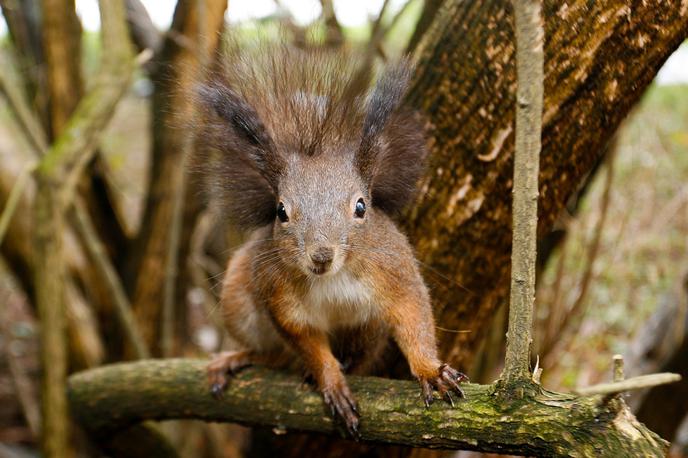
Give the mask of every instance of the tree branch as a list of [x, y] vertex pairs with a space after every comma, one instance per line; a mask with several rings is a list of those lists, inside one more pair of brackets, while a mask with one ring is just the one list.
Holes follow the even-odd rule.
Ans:
[[[348, 377], [349, 383], [359, 403], [362, 419], [361, 440], [422, 447], [478, 450], [488, 452], [545, 456], [568, 456], [572, 449], [584, 456], [602, 455], [613, 456], [663, 456], [669, 444], [637, 422], [623, 404], [600, 404], [600, 397], [579, 397], [546, 392], [531, 400], [505, 401], [494, 395], [494, 386], [465, 384], [467, 399], [452, 408], [438, 401], [427, 410], [418, 396], [418, 386], [414, 382], [365, 377]], [[112, 434], [146, 420], [195, 419], [272, 426], [281, 433], [288, 431], [307, 431], [332, 434], [337, 430], [317, 393], [305, 387], [297, 376], [258, 367], [242, 371], [232, 380], [222, 400], [215, 400], [209, 393], [205, 373], [205, 360], [170, 359], [166, 360], [150, 360], [107, 366], [75, 374], [69, 380], [70, 406], [80, 424], [102, 441]]]
[[535, 288], [539, 155], [540, 154], [543, 98], [543, 68], [544, 58], [543, 47], [544, 35], [540, 0], [513, 0], [515, 23], [517, 76], [516, 142], [514, 164], [513, 195], [513, 236], [511, 270], [511, 288], [508, 332], [504, 371], [501, 377], [507, 385], [512, 382], [529, 380], [529, 364]]
[[138, 359], [150, 358], [150, 353], [132, 311], [131, 305], [121, 281], [108, 256], [106, 248], [98, 236], [97, 232], [90, 219], [83, 203], [77, 200], [74, 205], [74, 214], [75, 226], [82, 239], [95, 268], [107, 286], [115, 306], [116, 315], [124, 332], [125, 337], [131, 345]]
[[604, 383], [587, 387], [578, 388], [576, 392], [581, 395], [613, 394], [628, 391], [663, 385], [677, 382], [681, 380], [681, 375], [672, 373], [655, 373], [612, 382], [610, 383]]

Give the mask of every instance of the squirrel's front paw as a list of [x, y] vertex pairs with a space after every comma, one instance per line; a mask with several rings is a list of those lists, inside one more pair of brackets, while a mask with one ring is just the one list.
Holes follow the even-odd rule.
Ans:
[[440, 365], [436, 375], [431, 377], [419, 377], [422, 395], [424, 402], [427, 408], [433, 401], [433, 390], [437, 390], [442, 398], [454, 407], [454, 403], [450, 393], [453, 392], [460, 398], [465, 398], [465, 395], [459, 384], [464, 381], [469, 381], [468, 377], [464, 374], [454, 369], [446, 363]]
[[355, 439], [359, 439], [359, 416], [356, 402], [348, 387], [344, 381], [335, 385], [325, 387], [321, 390], [324, 401], [330, 408], [333, 416], [342, 420], [350, 436]]
[[226, 351], [215, 355], [211, 362], [206, 367], [206, 372], [212, 395], [217, 398], [221, 398], [226, 387], [227, 383], [227, 375], [232, 374], [242, 368], [251, 364], [251, 352], [244, 350], [240, 351]]

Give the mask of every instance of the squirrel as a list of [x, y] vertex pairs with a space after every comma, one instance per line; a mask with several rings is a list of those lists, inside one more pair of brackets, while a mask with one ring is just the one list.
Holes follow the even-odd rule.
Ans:
[[200, 134], [203, 167], [212, 182], [211, 196], [223, 202], [222, 215], [247, 233], [247, 240], [231, 257], [224, 278], [220, 302], [226, 328], [240, 348], [219, 354], [206, 366], [211, 392], [220, 397], [230, 375], [254, 362], [282, 368], [300, 359], [336, 419], [342, 420], [350, 435], [358, 438], [359, 412], [343, 372], [365, 374], [379, 358], [391, 335], [407, 359], [412, 374], [420, 381], [421, 395], [426, 407], [432, 402], [434, 389], [453, 406], [450, 392], [465, 397], [459, 383], [468, 378], [438, 358], [431, 301], [410, 244], [394, 222], [414, 195], [416, 184], [423, 170], [427, 147], [423, 127], [417, 114], [402, 104], [413, 66], [405, 59], [386, 65], [373, 85], [368, 65], [342, 51], [305, 51], [280, 45], [226, 56], [196, 91], [204, 119]]

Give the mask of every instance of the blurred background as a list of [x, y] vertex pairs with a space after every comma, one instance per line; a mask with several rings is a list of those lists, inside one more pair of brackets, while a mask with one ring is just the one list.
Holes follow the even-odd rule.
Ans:
[[[555, 391], [565, 391], [610, 379], [612, 354], [624, 354], [627, 375], [669, 370], [686, 374], [688, 359], [688, 47], [685, 43], [672, 55], [612, 141], [607, 154], [590, 175], [540, 248], [542, 260], [537, 289], [537, 314], [534, 351], [543, 369], [543, 386]], [[423, 0], [335, 0], [331, 3], [306, 0], [231, 0], [224, 16], [227, 28], [246, 38], [261, 34], [276, 36], [284, 29], [295, 43], [342, 41], [353, 47], [368, 49], [372, 39], [378, 59], [389, 59], [406, 51], [424, 7]], [[95, 228], [109, 244], [114, 261], [126, 278], [128, 259], [118, 259], [117, 248], [123, 239], [133, 238], [152, 216], [145, 214], [151, 159], [159, 140], [150, 125], [164, 105], [154, 100], [156, 89], [167, 84], [143, 68], [118, 108], [99, 145], [99, 161], [91, 166], [93, 199], [110, 201], [114, 215], [101, 214]], [[32, 293], [16, 264], [23, 247], [9, 246], [0, 261], [0, 457], [39, 456], [35, 428], [38, 405], [38, 323], [28, 299]], [[184, 315], [174, 323], [176, 338], [171, 355], [203, 356], [220, 348], [223, 338], [216, 305], [217, 286], [231, 242], [213, 234], [213, 222], [200, 219], [199, 227], [189, 236], [192, 264], [177, 316]], [[112, 304], [93, 312], [82, 296], [100, 293], [71, 291], [74, 307], [67, 312], [88, 331], [69, 331], [74, 345], [83, 347], [71, 364], [78, 368], [131, 357], [133, 350], [123, 343], [122, 331], [113, 316]], [[641, 419], [666, 438], [674, 440], [672, 455], [688, 457], [688, 411], [657, 407], [675, 404], [676, 391], [658, 388], [627, 398]], [[184, 433], [173, 438], [184, 456], [241, 456], [243, 427], [186, 423]], [[0, 99], [0, 183], [3, 199], [33, 155], [4, 97]], [[3, 77], [20, 85], [33, 95], [34, 106], [42, 106], [40, 54], [17, 53], [4, 18], [0, 18], [0, 58]], [[83, 30], [78, 64], [82, 74], [80, 91], [89, 84], [101, 56], [98, 7], [96, 0], [76, 0], [76, 14]], [[500, 375], [506, 318], [504, 306], [497, 313], [468, 372], [474, 382], [489, 383]], [[176, 2], [169, 0], [141, 0], [159, 34], [151, 39], [154, 47], [169, 36]], [[19, 8], [17, 1], [2, 0], [3, 14], [13, 10], [29, 15], [32, 8]], [[50, 120], [40, 119], [51, 137], [57, 128]], [[72, 269], [81, 269], [83, 252], [72, 261]], [[2, 244], [22, 243], [8, 233]], [[26, 209], [20, 206], [16, 218], [25, 218]], [[68, 250], [76, 250], [74, 241], [68, 241]], [[37, 109], [39, 118], [49, 111]], [[107, 218], [117, 220], [115, 229]], [[219, 258], [206, 253], [224, 253]]]

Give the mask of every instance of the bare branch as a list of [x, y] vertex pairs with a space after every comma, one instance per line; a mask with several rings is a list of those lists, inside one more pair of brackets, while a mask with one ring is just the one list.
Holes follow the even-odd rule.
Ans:
[[612, 394], [662, 385], [677, 382], [681, 380], [681, 375], [672, 373], [659, 373], [634, 377], [624, 380], [590, 386], [576, 389], [576, 393], [583, 396], [606, 394]]
[[[40, 123], [28, 106], [26, 95], [23, 89], [14, 78], [10, 78], [10, 72], [4, 71], [0, 73], [0, 91], [6, 98], [10, 108], [15, 115], [18, 125], [34, 152], [44, 152], [47, 148], [47, 140]], [[10, 64], [3, 55], [0, 61], [0, 66], [6, 69]]]
[[506, 383], [529, 380], [529, 361], [535, 290], [536, 245], [539, 159], [541, 140], [543, 93], [543, 64], [544, 60], [543, 45], [544, 33], [539, 0], [513, 0], [515, 20], [517, 76], [516, 142], [514, 165], [513, 196], [513, 233], [511, 275], [511, 289], [505, 367], [502, 377]]
[[37, 162], [29, 162], [24, 167], [18, 176], [13, 186], [1, 215], [0, 216], [0, 246], [2, 243], [5, 235], [8, 229], [13, 216], [17, 208], [26, 187], [30, 181], [31, 175], [37, 166]]
[[116, 310], [116, 316], [118, 317], [125, 336], [134, 350], [137, 358], [142, 359], [150, 357], [150, 353], [142, 336], [133, 314], [129, 300], [126, 295], [120, 279], [111, 262], [105, 247], [99, 238], [95, 229], [82, 202], [77, 200], [74, 205], [74, 213], [75, 225], [82, 238], [96, 269], [103, 279], [113, 297]]

